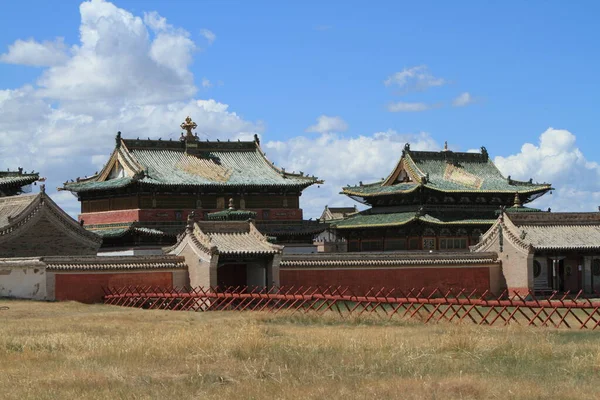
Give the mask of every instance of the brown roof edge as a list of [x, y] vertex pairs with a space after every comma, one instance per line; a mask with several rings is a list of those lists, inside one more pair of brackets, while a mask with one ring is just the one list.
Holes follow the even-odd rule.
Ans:
[[284, 254], [282, 261], [298, 261], [302, 260], [311, 261], [339, 261], [354, 260], [358, 261], [362, 260], [366, 261], [371, 260], [425, 261], [446, 260], [461, 260], [465, 261], [487, 259], [485, 260], [495, 261], [499, 258], [496, 252], [482, 252], [478, 253], [466, 252], [437, 252], [415, 251], [401, 251], [393, 252], [389, 252], [361, 252], [339, 253], [321, 253], [299, 254]]
[[74, 264], [78, 263], [85, 264], [96, 264], [127, 263], [137, 262], [138, 263], [178, 262], [185, 260], [183, 256], [171, 255], [166, 255], [126, 256], [99, 256], [95, 255], [91, 256], [44, 256], [39, 258], [39, 260], [44, 262], [49, 265], [52, 264]]

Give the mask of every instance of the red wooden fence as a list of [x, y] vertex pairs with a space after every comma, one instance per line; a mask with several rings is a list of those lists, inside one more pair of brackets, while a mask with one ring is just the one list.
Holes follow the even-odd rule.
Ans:
[[366, 315], [372, 315], [384, 318], [400, 317], [417, 319], [427, 323], [442, 321], [469, 322], [481, 325], [507, 325], [513, 323], [520, 325], [592, 329], [600, 327], [600, 300], [583, 296], [582, 292], [574, 293], [554, 293], [543, 298], [537, 298], [532, 292], [508, 296], [507, 292], [495, 296], [488, 292], [480, 293], [464, 289], [443, 291], [436, 289], [430, 292], [416, 289], [404, 292], [393, 289], [372, 289], [362, 295], [353, 295], [351, 288], [329, 287], [311, 287], [307, 288], [281, 287], [269, 289], [244, 287], [216, 288], [184, 288], [164, 289], [152, 287], [128, 287], [105, 289], [104, 304], [153, 309], [193, 311], [265, 311], [275, 313], [283, 311], [293, 312], [336, 313], [343, 317]]

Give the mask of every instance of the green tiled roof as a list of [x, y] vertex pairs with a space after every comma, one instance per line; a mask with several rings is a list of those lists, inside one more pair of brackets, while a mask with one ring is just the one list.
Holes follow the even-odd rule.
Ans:
[[[188, 186], [213, 187], [268, 186], [304, 188], [321, 181], [317, 178], [308, 176], [303, 173], [289, 173], [274, 166], [266, 157], [256, 142], [195, 142], [191, 148], [189, 143], [151, 140], [121, 140], [108, 163], [100, 173], [92, 177], [64, 184], [64, 189], [76, 192], [121, 188], [133, 184], [156, 186]], [[117, 162], [124, 168], [124, 177], [110, 179], [111, 171]]]
[[484, 218], [478, 219], [477, 218], [459, 219], [445, 218], [441, 216], [436, 217], [426, 214], [418, 218], [422, 221], [434, 224], [442, 225], [443, 224], [461, 225], [480, 224], [487, 224], [491, 225], [497, 220], [495, 219]]
[[0, 189], [4, 187], [18, 187], [27, 185], [33, 183], [39, 179], [39, 173], [31, 173], [29, 174], [20, 172], [0, 171]]
[[334, 227], [338, 229], [343, 229], [365, 227], [374, 227], [397, 226], [406, 224], [416, 219], [417, 219], [416, 213], [411, 211], [407, 212], [385, 213], [380, 213], [372, 214], [367, 211], [352, 215], [345, 219], [334, 224]]
[[[354, 186], [343, 187], [343, 194], [363, 197], [376, 196], [397, 193], [410, 192], [422, 185], [429, 189], [444, 192], [478, 192], [501, 193], [519, 193], [530, 194], [538, 192], [542, 193], [552, 189], [550, 184], [544, 184], [516, 181], [509, 178], [505, 178], [489, 158], [487, 152], [483, 148], [482, 153], [467, 153], [447, 151], [433, 152], [411, 151], [407, 148], [397, 166], [388, 179], [376, 183]], [[411, 182], [394, 182], [392, 178], [401, 165], [411, 178]]]
[[130, 232], [148, 235], [154, 235], [163, 236], [166, 234], [162, 230], [144, 227], [137, 226], [132, 223], [128, 224], [115, 224], [93, 225], [89, 225], [84, 228], [104, 238], [108, 238], [121, 237]]
[[241, 221], [245, 221], [249, 219], [255, 219], [257, 214], [256, 212], [245, 210], [240, 210], [228, 209], [226, 210], [210, 213], [207, 215], [207, 219], [211, 221], [217, 221], [215, 220], [226, 221], [234, 221], [232, 220]]
[[[523, 213], [538, 212], [542, 212], [542, 210], [535, 208], [520, 206], [516, 207], [515, 206], [504, 209], [504, 212], [511, 213]], [[503, 210], [499, 210], [498, 209], [497, 214], [501, 214]]]
[[375, 183], [365, 184], [361, 186], [352, 186], [344, 187], [342, 193], [347, 194], [353, 194], [362, 196], [377, 195], [384, 195], [398, 193], [408, 193], [418, 189], [420, 185], [416, 183], [399, 183], [392, 185], [386, 186], [382, 186], [383, 181]]
[[490, 225], [494, 223], [496, 219], [462, 219], [440, 218], [432, 216], [428, 214], [420, 215], [413, 211], [386, 213], [373, 213], [369, 210], [353, 215], [342, 221], [335, 223], [334, 227], [338, 229], [350, 229], [376, 227], [388, 227], [405, 225], [411, 222], [419, 220], [427, 223], [439, 225], [458, 225], [475, 224]]
[[83, 182], [72, 182], [65, 183], [65, 187], [67, 190], [71, 190], [75, 192], [81, 192], [97, 190], [115, 189], [119, 188], [126, 187], [135, 182], [134, 178], [125, 177], [121, 178], [112, 179], [107, 181], [99, 181], [91, 180]]

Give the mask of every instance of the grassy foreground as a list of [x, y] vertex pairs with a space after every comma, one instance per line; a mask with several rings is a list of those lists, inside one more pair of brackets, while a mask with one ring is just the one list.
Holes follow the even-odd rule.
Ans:
[[407, 321], [384, 322], [365, 319], [342, 321], [333, 316], [209, 312], [205, 313], [152, 311], [73, 303], [47, 303], [0, 300], [0, 308], [7, 305], [9, 310], [0, 310], [0, 399], [148, 399], [152, 398], [325, 399], [329, 398], [470, 399], [493, 399], [600, 398], [600, 333], [515, 327], [493, 328], [448, 324], [428, 325]]

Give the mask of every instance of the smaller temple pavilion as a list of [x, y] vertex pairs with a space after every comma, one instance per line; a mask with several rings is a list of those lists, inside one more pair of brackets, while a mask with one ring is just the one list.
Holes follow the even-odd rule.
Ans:
[[19, 257], [71, 255], [95, 255], [101, 245], [102, 239], [98, 236], [82, 227], [59, 207], [45, 192], [44, 185], [40, 185], [41, 192], [34, 194], [27, 194], [12, 196], [0, 197], [0, 258], [9, 257]]
[[22, 170], [24, 169], [19, 167], [17, 171], [0, 171], [0, 197], [17, 195], [23, 193], [31, 192], [31, 185], [40, 179], [39, 174], [35, 172], [27, 173]]
[[502, 263], [503, 286], [512, 291], [523, 291], [534, 290], [539, 293], [554, 291], [576, 293], [581, 290], [587, 293], [600, 293], [600, 212], [537, 212], [524, 208], [514, 207], [503, 212], [490, 229], [482, 238], [480, 243], [472, 247], [473, 252], [495, 252]]
[[62, 190], [69, 190], [77, 196], [81, 203], [80, 221], [89, 230], [103, 237], [102, 251], [108, 254], [112, 250], [128, 254], [160, 254], [163, 246], [174, 245], [177, 235], [184, 231], [187, 217], [193, 212], [197, 221], [207, 220], [209, 214], [226, 210], [228, 199], [233, 199], [235, 208], [253, 212], [257, 228], [263, 233], [277, 238], [278, 243], [285, 244], [287, 249], [306, 246], [314, 250], [312, 240], [314, 235], [324, 230], [323, 225], [313, 221], [305, 221], [299, 200], [304, 188], [323, 182], [301, 171], [291, 173], [277, 167], [266, 158], [257, 136], [251, 141], [202, 141], [192, 132], [197, 126], [189, 116], [181, 126], [184, 131], [179, 140], [124, 139], [118, 132], [115, 148], [103, 169], [89, 178], [80, 178], [64, 184]]
[[525, 205], [552, 189], [551, 184], [519, 181], [504, 177], [490, 159], [487, 150], [482, 146], [480, 153], [456, 152], [445, 149], [439, 152], [423, 151], [413, 151], [407, 143], [400, 159], [387, 178], [378, 182], [344, 187], [342, 193], [353, 199], [371, 207], [332, 224], [338, 236], [346, 239], [349, 251], [429, 250], [434, 251], [468, 251], [469, 246], [474, 245], [496, 220], [498, 210], [502, 207], [510, 207], [516, 203]]
[[281, 261], [283, 250], [283, 246], [273, 244], [257, 229], [252, 220], [247, 220], [249, 212], [229, 210], [212, 214], [209, 221], [194, 222], [194, 214], [190, 215], [186, 229], [174, 246], [166, 250], [169, 254], [183, 256], [189, 266], [189, 284], [193, 287], [211, 287], [232, 288], [249, 286], [253, 287], [270, 288], [274, 286], [279, 286], [279, 265]]

